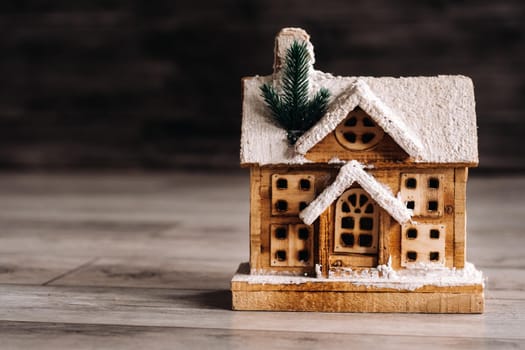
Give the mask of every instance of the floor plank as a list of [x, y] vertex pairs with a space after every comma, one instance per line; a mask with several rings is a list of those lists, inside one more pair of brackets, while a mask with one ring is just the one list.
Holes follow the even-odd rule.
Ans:
[[229, 289], [231, 277], [238, 266], [229, 259], [216, 259], [212, 261], [198, 257], [188, 258], [158, 258], [154, 256], [146, 258], [142, 257], [114, 258], [101, 258], [92, 264], [54, 282], [53, 285], [76, 286], [103, 286], [126, 287], [183, 289]]
[[248, 259], [248, 181], [245, 173], [229, 175], [181, 174], [72, 174], [36, 175], [0, 174], [0, 348], [28, 348], [37, 343], [42, 349], [79, 348], [147, 348], [155, 344], [155, 348], [247, 348], [266, 348], [270, 342], [281, 348], [340, 348], [351, 343], [359, 348], [388, 344], [392, 349], [435, 348], [525, 347], [525, 257], [522, 253], [525, 237], [521, 219], [525, 210], [525, 177], [487, 178], [470, 178], [468, 190], [468, 259], [484, 271], [487, 278], [486, 313], [482, 315], [427, 315], [230, 312], [229, 281], [238, 264]]
[[44, 284], [68, 273], [73, 271], [82, 266], [86, 266], [91, 260], [81, 257], [68, 256], [68, 257], [45, 254], [40, 255], [24, 254], [0, 254], [0, 283], [27, 284], [37, 285]]
[[421, 350], [421, 344], [425, 342], [425, 349], [469, 349], [492, 348], [525, 348], [525, 340], [518, 339], [423, 336], [395, 336], [350, 334], [297, 332], [281, 331], [265, 331], [222, 329], [207, 329], [184, 327], [156, 327], [80, 324], [23, 322], [0, 322], [1, 346], [5, 349], [12, 349], [36, 347], [42, 350], [69, 349], [127, 349], [131, 350], [148, 348], [155, 343], [155, 349], [241, 349], [266, 350], [270, 348], [289, 349], [339, 349], [346, 348], [351, 344], [352, 349], [370, 349], [382, 344], [381, 348], [413, 350]]
[[219, 291], [124, 288], [65, 287], [0, 285], [1, 305], [0, 320], [17, 321], [74, 323], [177, 327], [216, 328], [251, 330], [380, 335], [398, 335], [441, 336], [487, 338], [525, 339], [522, 327], [525, 320], [525, 300], [507, 299], [493, 299], [486, 305], [486, 313], [482, 315], [436, 315], [378, 314], [349, 314], [273, 312], [236, 312], [230, 311], [229, 291]]

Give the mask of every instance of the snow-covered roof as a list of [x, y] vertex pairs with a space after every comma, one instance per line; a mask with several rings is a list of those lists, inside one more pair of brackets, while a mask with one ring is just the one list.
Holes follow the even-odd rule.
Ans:
[[333, 203], [347, 189], [356, 181], [384, 210], [385, 210], [397, 221], [401, 224], [405, 223], [410, 220], [412, 214], [410, 210], [406, 208], [402, 200], [394, 196], [389, 188], [379, 182], [365, 171], [362, 164], [354, 160], [341, 167], [340, 171], [335, 180], [332, 184], [325, 188], [323, 192], [310, 203], [299, 215], [305, 224], [311, 225], [327, 207]]
[[[464, 76], [404, 77], [340, 77], [314, 70], [312, 66], [309, 72], [311, 97], [322, 87], [329, 90], [332, 95], [328, 113], [311, 129], [300, 138], [294, 147], [288, 144], [285, 130], [275, 125], [271, 118], [270, 111], [262, 98], [260, 89], [261, 85], [271, 82], [280, 90], [280, 65], [276, 64], [274, 75], [249, 77], [243, 80], [243, 109], [240, 156], [242, 164], [301, 164], [307, 162], [304, 156], [307, 152], [327, 135], [332, 132], [354, 107], [359, 106], [403, 148], [415, 163], [465, 163], [474, 164], [478, 162], [477, 135], [474, 93], [471, 79]], [[313, 48], [309, 42], [309, 36], [302, 30], [295, 28], [288, 28], [280, 33], [276, 40], [276, 62], [282, 62], [285, 49], [295, 38], [308, 44], [310, 56], [314, 57]]]
[[415, 158], [421, 157], [424, 153], [420, 140], [416, 136], [398, 115], [379, 99], [371, 90], [364, 80], [358, 79], [350, 85], [350, 87], [334, 100], [331, 104], [328, 111], [320, 121], [297, 140], [295, 145], [295, 149], [298, 153], [303, 155], [336, 128], [348, 115], [353, 110], [358, 106], [368, 114], [375, 122], [380, 127], [393, 138], [396, 143], [400, 146], [411, 156]]

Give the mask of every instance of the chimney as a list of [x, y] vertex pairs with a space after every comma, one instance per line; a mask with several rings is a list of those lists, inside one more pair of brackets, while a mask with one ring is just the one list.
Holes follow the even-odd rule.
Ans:
[[288, 28], [283, 28], [277, 35], [275, 39], [274, 58], [274, 63], [273, 68], [275, 77], [279, 72], [284, 64], [287, 50], [291, 45], [293, 41], [297, 41], [301, 43], [306, 41], [308, 51], [310, 54], [310, 62], [311, 70], [313, 69], [313, 65], [315, 61], [313, 46], [310, 41], [310, 37], [305, 30], [299, 28], [295, 28], [292, 27]]

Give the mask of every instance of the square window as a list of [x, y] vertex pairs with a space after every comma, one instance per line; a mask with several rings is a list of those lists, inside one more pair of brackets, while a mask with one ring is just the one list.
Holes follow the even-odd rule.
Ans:
[[309, 229], [306, 227], [300, 227], [298, 231], [298, 235], [299, 239], [303, 240], [307, 240], [309, 236]]
[[439, 179], [437, 178], [430, 178], [428, 181], [428, 187], [434, 189], [438, 189], [439, 187]]
[[417, 260], [417, 252], [413, 251], [408, 251], [406, 254], [407, 260], [412, 262]]
[[344, 233], [339, 237], [341, 237], [341, 241], [343, 246], [346, 247], [352, 247], [354, 244], [354, 235], [350, 233]]
[[343, 217], [341, 221], [341, 228], [346, 229], [353, 229], [355, 224], [354, 221], [353, 217]]
[[300, 187], [301, 190], [306, 191], [310, 190], [311, 186], [311, 184], [309, 180], [305, 179], [301, 179], [299, 183]]
[[414, 178], [408, 178], [405, 182], [405, 184], [406, 188], [415, 189], [417, 186], [417, 180]]
[[411, 228], [406, 231], [407, 240], [408, 239], [416, 239], [418, 234], [417, 229], [413, 228]]
[[287, 255], [285, 250], [277, 250], [275, 254], [275, 256], [276, 260], [281, 261], [285, 261]]
[[285, 227], [277, 227], [275, 230], [275, 238], [281, 240], [286, 239], [287, 237], [287, 228]]
[[415, 207], [415, 201], [407, 201], [406, 203], [406, 207], [409, 209], [412, 209], [412, 211]]
[[373, 238], [372, 235], [366, 234], [360, 234], [359, 237], [359, 246], [364, 247], [371, 247], [373, 242]]
[[298, 252], [298, 261], [305, 262], [307, 262], [309, 259], [310, 255], [308, 250], [303, 249]]
[[288, 187], [288, 183], [287, 179], [282, 178], [278, 178], [280, 179], [277, 179], [276, 184], [277, 189], [283, 190], [281, 189], [287, 189]]
[[299, 203], [299, 211], [301, 211], [305, 209], [308, 205], [309, 204], [303, 201]]
[[430, 238], [433, 239], [439, 239], [440, 235], [440, 231], [436, 229], [431, 229], [430, 232]]
[[373, 218], [365, 217], [361, 217], [359, 223], [359, 228], [362, 230], [372, 230], [373, 228]]
[[439, 261], [439, 252], [430, 252], [429, 257], [430, 261]]
[[428, 211], [437, 211], [438, 209], [438, 202], [436, 201], [428, 201]]
[[278, 212], [284, 212], [288, 210], [288, 205], [287, 201], [283, 200], [278, 200], [275, 205], [275, 207]]

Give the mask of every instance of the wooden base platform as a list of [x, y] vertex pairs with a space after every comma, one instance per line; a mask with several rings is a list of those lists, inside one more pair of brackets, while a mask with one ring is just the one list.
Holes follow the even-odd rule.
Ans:
[[484, 313], [484, 289], [482, 284], [451, 286], [444, 287], [428, 285], [412, 290], [367, 286], [339, 280], [316, 282], [314, 278], [310, 278], [294, 277], [290, 277], [288, 283], [268, 283], [263, 277], [259, 283], [254, 275], [248, 278], [246, 273], [242, 273], [242, 267], [231, 281], [232, 299], [232, 306], [233, 310], [274, 311], [304, 311], [327, 312], [366, 312], [399, 313], [461, 313], [465, 314]]

